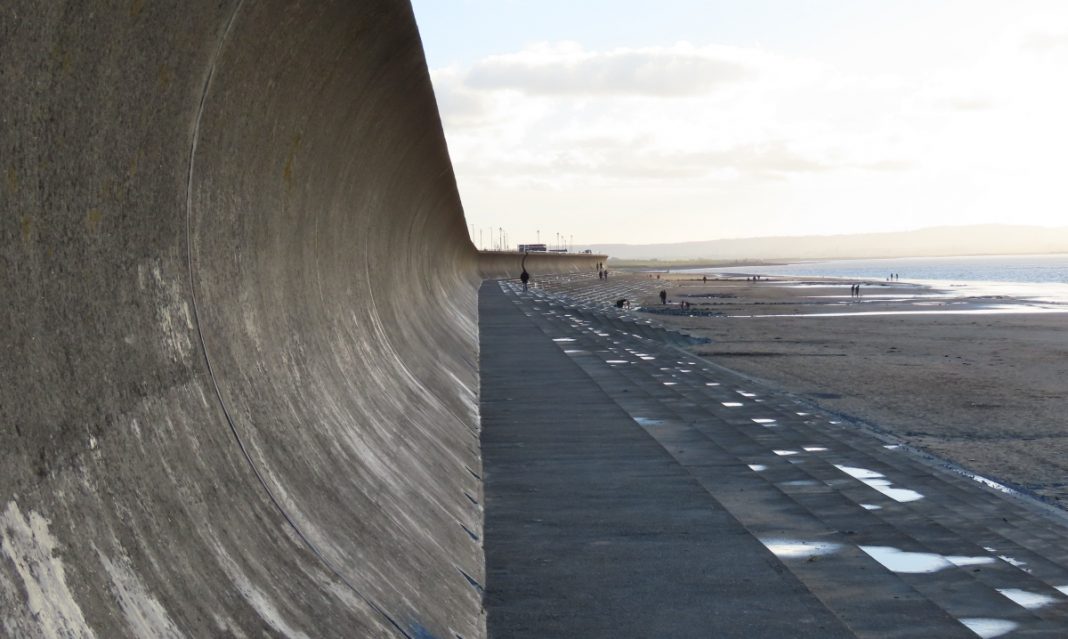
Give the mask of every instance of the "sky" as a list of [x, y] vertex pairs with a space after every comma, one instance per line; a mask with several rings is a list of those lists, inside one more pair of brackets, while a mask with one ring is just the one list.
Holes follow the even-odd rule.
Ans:
[[489, 248], [504, 228], [510, 246], [520, 242], [645, 243], [782, 235], [831, 234], [906, 230], [931, 226], [998, 223], [1068, 226], [1068, 2], [1061, 0], [649, 0], [413, 0], [467, 219], [476, 244]]

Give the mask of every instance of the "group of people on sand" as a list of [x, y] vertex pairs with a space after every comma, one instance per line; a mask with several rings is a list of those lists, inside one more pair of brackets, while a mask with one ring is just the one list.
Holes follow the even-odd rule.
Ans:
[[851, 298], [857, 298], [861, 297], [861, 283], [856, 283], [851, 286]]
[[887, 279], [887, 281], [899, 281], [899, 274], [895, 273], [892, 273]]
[[607, 269], [599, 269], [598, 271], [598, 275], [599, 279], [606, 280], [608, 279], [609, 273]]
[[[667, 290], [660, 290], [659, 297], [662, 305], [668, 305]], [[684, 300], [679, 301], [679, 306], [680, 310], [688, 310], [692, 307], [689, 301]]]

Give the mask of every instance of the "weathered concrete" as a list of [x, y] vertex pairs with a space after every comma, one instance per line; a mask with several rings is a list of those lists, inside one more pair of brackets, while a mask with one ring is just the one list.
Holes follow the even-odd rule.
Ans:
[[[469, 240], [411, 7], [404, 1], [44, 2], [13, 0], [0, 8], [0, 301], [0, 636], [346, 636], [478, 637], [484, 634], [478, 432], [476, 290], [484, 267]], [[506, 262], [495, 258], [493, 273], [515, 275]], [[573, 259], [545, 269], [578, 267]]]
[[522, 253], [497, 251], [479, 252], [479, 270], [483, 277], [489, 279], [516, 278], [525, 267], [535, 281], [542, 274], [584, 272], [596, 272], [596, 263], [605, 261], [607, 256], [584, 254]]

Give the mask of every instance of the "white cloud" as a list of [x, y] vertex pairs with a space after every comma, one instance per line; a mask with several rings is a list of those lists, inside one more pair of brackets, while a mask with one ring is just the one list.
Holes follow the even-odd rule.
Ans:
[[642, 219], [671, 219], [660, 236], [642, 232], [642, 242], [762, 233], [746, 220], [754, 217], [782, 232], [871, 230], [873, 223], [889, 228], [997, 220], [1009, 215], [1043, 224], [1042, 216], [1062, 215], [1068, 201], [1056, 188], [1068, 139], [1068, 86], [1060, 81], [1068, 51], [1051, 36], [1035, 47], [1031, 27], [1014, 30], [969, 55], [944, 62], [933, 39], [926, 54], [940, 64], [892, 66], [881, 49], [878, 73], [858, 59], [847, 61], [789, 56], [763, 48], [680, 44], [667, 47], [593, 51], [572, 43], [538, 44], [513, 53], [489, 56], [468, 66], [434, 70], [433, 77], [468, 217], [476, 227], [513, 224], [514, 237], [532, 235], [534, 226], [574, 229], [577, 237], [628, 241]]
[[1068, 32], [1057, 32], [1040, 31], [1028, 33], [1024, 36], [1023, 41], [1024, 47], [1035, 51], [1044, 52], [1059, 49], [1068, 49]]
[[467, 74], [466, 83], [471, 88], [493, 90], [515, 90], [531, 95], [626, 95], [671, 96], [703, 95], [725, 85], [742, 81], [756, 72], [742, 49], [724, 47], [696, 47], [683, 43], [672, 47], [620, 49], [601, 52], [585, 50], [575, 43], [541, 43], [517, 53], [489, 57], [475, 64]]

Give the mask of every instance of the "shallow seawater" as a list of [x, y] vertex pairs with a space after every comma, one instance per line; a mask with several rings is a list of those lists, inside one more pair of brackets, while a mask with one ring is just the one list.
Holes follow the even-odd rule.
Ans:
[[864, 311], [817, 313], [782, 314], [750, 315], [732, 315], [727, 317], [745, 319], [776, 318], [827, 318], [904, 316], [921, 315], [925, 316], [936, 315], [1015, 315], [1068, 313], [1068, 308], [1056, 307], [1035, 306], [1020, 304], [1002, 304], [989, 306], [980, 306], [964, 309], [939, 309]]

